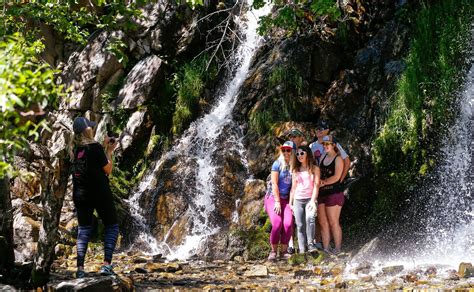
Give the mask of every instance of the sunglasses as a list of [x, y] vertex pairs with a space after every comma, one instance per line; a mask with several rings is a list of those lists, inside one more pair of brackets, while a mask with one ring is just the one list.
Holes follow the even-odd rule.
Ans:
[[307, 153], [303, 151], [299, 152], [298, 153], [297, 151], [296, 156], [303, 156]]
[[281, 149], [282, 152], [287, 152], [289, 153], [293, 150], [291, 149]]
[[322, 144], [325, 146], [331, 145], [334, 143], [330, 142], [323, 142]]
[[318, 131], [323, 131], [327, 129], [323, 128], [320, 127], [315, 129]]

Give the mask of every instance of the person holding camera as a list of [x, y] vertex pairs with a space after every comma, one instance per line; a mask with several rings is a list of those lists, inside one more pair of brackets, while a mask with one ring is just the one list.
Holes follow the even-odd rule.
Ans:
[[74, 151], [72, 175], [73, 187], [73, 200], [76, 210], [78, 222], [77, 249], [77, 268], [76, 277], [81, 278], [85, 277], [84, 264], [87, 248], [93, 229], [93, 212], [95, 210], [105, 226], [104, 234], [104, 263], [100, 270], [100, 275], [114, 275], [111, 263], [119, 232], [116, 209], [114, 203], [114, 199], [109, 184], [109, 180], [108, 176], [111, 174], [113, 166], [112, 154], [118, 143], [117, 139], [110, 137], [106, 137], [104, 141], [103, 145], [94, 140], [94, 128], [96, 123], [84, 117], [76, 117], [73, 123], [74, 139]]

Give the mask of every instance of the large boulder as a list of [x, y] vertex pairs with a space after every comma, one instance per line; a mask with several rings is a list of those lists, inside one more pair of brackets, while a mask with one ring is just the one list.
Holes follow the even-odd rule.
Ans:
[[265, 181], [256, 179], [252, 180], [248, 180], [245, 185], [244, 191], [244, 195], [241, 201], [239, 208], [239, 224], [242, 230], [246, 230], [255, 226], [256, 226], [259, 213], [263, 207], [263, 198], [265, 194], [267, 186]]
[[144, 104], [151, 97], [162, 80], [163, 74], [163, 64], [162, 59], [155, 55], [152, 55], [140, 61], [136, 64], [126, 77], [124, 84], [117, 97], [116, 102], [117, 107], [125, 109], [134, 109]]
[[123, 153], [127, 152], [134, 142], [138, 140], [139, 138], [144, 136], [151, 131], [151, 121], [149, 120], [149, 116], [146, 109], [142, 109], [133, 113], [129, 119], [121, 135], [120, 139], [120, 143]]
[[107, 51], [107, 47], [110, 42], [116, 39], [125, 40], [125, 34], [119, 31], [115, 32], [110, 32], [104, 31], [97, 34], [80, 53], [73, 54], [69, 59], [61, 77], [62, 81], [66, 88], [70, 88], [71, 91], [67, 98], [63, 100], [62, 107], [66, 109], [86, 111], [91, 108], [93, 100], [99, 95], [100, 90], [114, 73], [123, 68], [122, 64], [118, 60], [111, 52]]

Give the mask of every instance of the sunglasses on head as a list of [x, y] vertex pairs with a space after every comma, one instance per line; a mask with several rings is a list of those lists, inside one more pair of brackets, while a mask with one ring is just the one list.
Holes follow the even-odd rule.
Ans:
[[288, 148], [284, 148], [280, 150], [283, 152], [287, 152], [289, 153], [293, 150]]
[[296, 156], [304, 156], [306, 153], [307, 152], [301, 151], [300, 151], [296, 153]]

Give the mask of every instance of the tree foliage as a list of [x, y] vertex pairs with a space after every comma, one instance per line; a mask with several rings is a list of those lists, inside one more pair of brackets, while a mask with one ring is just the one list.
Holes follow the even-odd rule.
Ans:
[[335, 21], [339, 19], [341, 15], [341, 13], [335, 0], [296, 0], [292, 1], [276, 0], [254, 0], [251, 6], [255, 9], [263, 7], [267, 1], [273, 3], [276, 12], [260, 18], [260, 19], [258, 32], [262, 35], [269, 33], [272, 29], [277, 28], [285, 30], [287, 34], [291, 35], [311, 24], [319, 17], [323, 17], [330, 21]]
[[[99, 0], [89, 1], [87, 6], [81, 6], [77, 0], [61, 1], [48, 1], [14, 2], [4, 2], [0, 14], [2, 20], [0, 24], [0, 112], [1, 116], [0, 125], [0, 177], [13, 172], [12, 163], [13, 157], [22, 151], [27, 151], [28, 141], [38, 139], [41, 130], [48, 130], [45, 120], [48, 110], [53, 109], [60, 96], [64, 94], [63, 86], [56, 84], [55, 77], [56, 70], [39, 58], [44, 49], [38, 28], [40, 24], [48, 25], [65, 40], [85, 46], [89, 37], [93, 32], [101, 29], [116, 30], [127, 30], [135, 28], [135, 22], [130, 20], [141, 16], [138, 6], [145, 5], [145, 1], [138, 1], [127, 4], [121, 1], [108, 2]], [[125, 66], [128, 60], [123, 53], [124, 44], [117, 41], [110, 43], [109, 51], [116, 55]]]
[[38, 60], [36, 56], [43, 50], [43, 44], [39, 41], [31, 43], [26, 40], [18, 33], [0, 39], [0, 112], [1, 116], [0, 123], [0, 155], [2, 159], [0, 163], [0, 178], [6, 173], [12, 171], [11, 165], [12, 157], [27, 146], [27, 139], [32, 138], [37, 139], [39, 135], [39, 130], [46, 126], [42, 118], [47, 107], [53, 105], [62, 93], [62, 86], [55, 85], [54, 78], [54, 70], [46, 64]]

